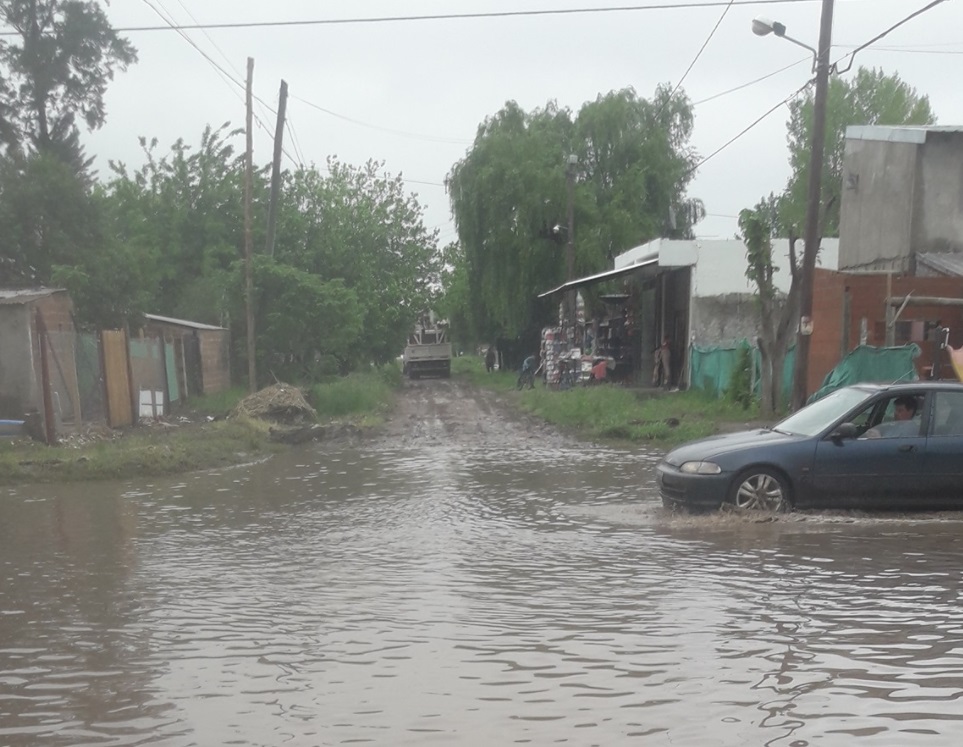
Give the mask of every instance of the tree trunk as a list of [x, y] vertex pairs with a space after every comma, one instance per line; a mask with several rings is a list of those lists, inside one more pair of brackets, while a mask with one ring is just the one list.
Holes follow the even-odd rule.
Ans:
[[770, 418], [774, 415], [772, 353], [772, 343], [767, 339], [769, 334], [765, 333], [759, 338], [760, 364], [760, 413], [763, 418]]
[[785, 343], [781, 344], [777, 343], [773, 349], [771, 360], [772, 382], [771, 403], [772, 401], [773, 414], [779, 412], [782, 404], [783, 384], [783, 372], [786, 355], [786, 348]]

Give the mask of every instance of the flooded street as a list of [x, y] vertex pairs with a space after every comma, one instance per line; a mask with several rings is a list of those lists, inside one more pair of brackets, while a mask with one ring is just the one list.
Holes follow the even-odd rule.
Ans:
[[103, 745], [602, 745], [952, 745], [963, 743], [963, 520], [955, 514], [936, 517], [791, 515], [768, 521], [737, 516], [677, 517], [664, 513], [653, 480], [658, 454], [583, 444], [497, 408], [491, 397], [446, 380], [409, 384], [405, 405], [380, 439], [361, 445], [308, 444], [258, 464], [144, 483], [32, 486], [0, 493], [0, 746]]

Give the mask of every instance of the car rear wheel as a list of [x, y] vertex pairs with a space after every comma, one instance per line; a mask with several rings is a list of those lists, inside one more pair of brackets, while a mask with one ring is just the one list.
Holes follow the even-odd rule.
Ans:
[[761, 467], [743, 471], [733, 483], [729, 496], [728, 501], [739, 509], [778, 512], [788, 511], [791, 506], [789, 485], [784, 476], [773, 470]]

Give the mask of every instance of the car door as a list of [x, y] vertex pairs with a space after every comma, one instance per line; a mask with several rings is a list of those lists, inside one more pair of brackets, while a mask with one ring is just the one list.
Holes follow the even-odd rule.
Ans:
[[941, 505], [951, 508], [963, 508], [963, 391], [938, 391], [934, 393], [933, 423], [927, 443], [923, 479], [932, 483], [933, 490]]
[[924, 428], [925, 398], [921, 393], [903, 394], [898, 397], [916, 397], [917, 410], [913, 420], [915, 431], [906, 427], [899, 430], [891, 429], [889, 434], [872, 437], [866, 435], [891, 423], [898, 396], [894, 395], [880, 398], [852, 418], [862, 435], [858, 438], [834, 439], [827, 436], [817, 443], [812, 472], [812, 500], [815, 505], [833, 508], [911, 508], [921, 502], [921, 488], [929, 484], [922, 482], [927, 444]]

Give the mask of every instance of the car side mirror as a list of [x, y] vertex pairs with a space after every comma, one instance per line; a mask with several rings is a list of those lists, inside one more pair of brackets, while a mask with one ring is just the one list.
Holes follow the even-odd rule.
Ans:
[[830, 434], [831, 439], [837, 442], [846, 439], [855, 439], [858, 435], [858, 428], [854, 423], [846, 422], [838, 425]]

